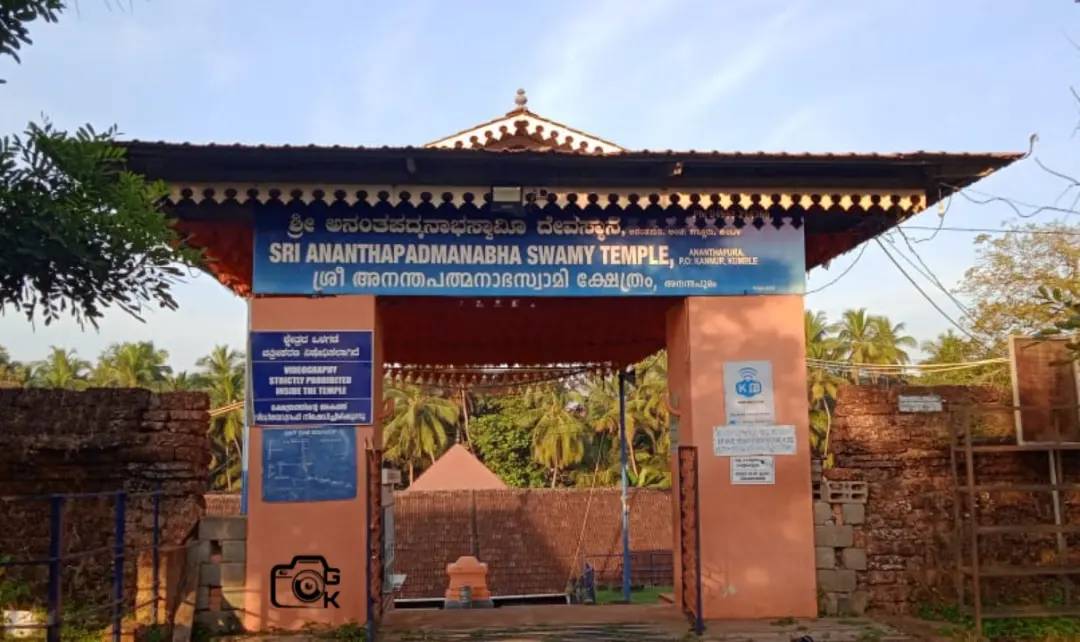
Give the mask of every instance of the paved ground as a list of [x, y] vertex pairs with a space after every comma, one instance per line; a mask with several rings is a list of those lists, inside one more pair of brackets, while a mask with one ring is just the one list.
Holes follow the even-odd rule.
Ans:
[[388, 615], [381, 628], [379, 640], [389, 642], [447, 641], [454, 642], [481, 640], [496, 642], [663, 642], [716, 641], [789, 642], [809, 635], [815, 642], [888, 642], [914, 639], [901, 634], [891, 627], [865, 619], [841, 619], [754, 621], [725, 621], [708, 623], [705, 635], [699, 638], [691, 634], [687, 622], [672, 605], [569, 606], [522, 606], [483, 610], [458, 611], [428, 610], [397, 610]]

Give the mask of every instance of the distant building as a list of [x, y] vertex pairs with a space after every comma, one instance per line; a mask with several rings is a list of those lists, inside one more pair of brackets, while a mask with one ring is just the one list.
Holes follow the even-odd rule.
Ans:
[[510, 488], [502, 480], [461, 444], [455, 444], [409, 486], [408, 491], [465, 490], [493, 490]]

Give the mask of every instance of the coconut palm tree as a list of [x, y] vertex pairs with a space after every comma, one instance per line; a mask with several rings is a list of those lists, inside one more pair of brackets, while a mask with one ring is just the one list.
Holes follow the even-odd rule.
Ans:
[[90, 362], [78, 358], [75, 350], [70, 350], [51, 345], [50, 353], [47, 358], [32, 365], [30, 384], [38, 387], [76, 390], [84, 388], [87, 384], [87, 376], [91, 367]]
[[449, 442], [448, 433], [457, 427], [460, 409], [454, 402], [436, 394], [430, 394], [418, 386], [390, 384], [386, 386], [384, 396], [392, 402], [393, 408], [390, 419], [384, 426], [384, 452], [387, 459], [408, 466], [410, 486], [415, 479], [415, 467], [427, 461], [433, 464]]
[[910, 356], [904, 348], [915, 348], [918, 344], [914, 338], [903, 333], [905, 329], [905, 323], [892, 324], [887, 316], [875, 316], [870, 319], [874, 329], [875, 341], [879, 355], [877, 363], [900, 364], [906, 364], [910, 362]]
[[[207, 355], [198, 359], [195, 363], [199, 369], [197, 380], [201, 388], [208, 391], [212, 408], [220, 408], [242, 400], [244, 395], [244, 358], [242, 353], [225, 345], [218, 345]], [[211, 469], [217, 485], [232, 491], [234, 479], [238, 479], [242, 464], [243, 419], [241, 410], [237, 409], [213, 416], [208, 431], [212, 447]], [[168, 386], [176, 383], [174, 379], [169, 381]]]
[[[828, 438], [831, 426], [831, 414], [838, 392], [839, 387], [845, 380], [833, 370], [825, 365], [817, 364], [807, 366], [807, 391], [809, 408], [812, 446], [820, 453], [826, 454], [828, 446]], [[824, 313], [807, 311], [804, 314], [804, 326], [806, 337], [807, 358], [825, 361], [841, 360], [842, 346], [833, 334], [838, 327], [829, 323]]]
[[199, 377], [186, 371], [181, 371], [168, 376], [162, 387], [163, 390], [173, 392], [199, 390], [202, 386], [202, 382]]
[[670, 422], [668, 408], [667, 351], [660, 351], [635, 365], [636, 375], [636, 384], [631, 390], [628, 405], [628, 413], [633, 415], [640, 432], [649, 437], [653, 454], [668, 449]]
[[166, 381], [167, 376], [171, 373], [171, 368], [166, 363], [168, 356], [167, 351], [156, 349], [152, 341], [115, 343], [102, 354], [92, 376], [95, 384], [111, 387], [132, 387], [157, 388]]
[[[617, 380], [613, 377], [597, 376], [590, 383], [584, 394], [574, 396], [585, 406], [585, 421], [598, 437], [596, 446], [610, 451], [606, 459], [603, 452], [597, 452], [596, 457], [601, 460], [617, 458], [620, 436], [620, 418]], [[632, 455], [634, 451], [634, 443], [638, 425], [635, 414], [628, 409], [626, 416], [626, 441], [632, 470], [637, 473], [637, 462]]]
[[577, 464], [584, 458], [586, 447], [586, 422], [575, 410], [576, 406], [565, 388], [556, 385], [543, 388], [530, 394], [531, 408], [522, 418], [522, 422], [533, 431], [533, 455], [535, 460], [541, 464], [551, 468], [552, 474], [551, 486], [556, 487], [560, 469]]
[[[874, 317], [868, 314], [865, 308], [845, 310], [838, 326], [838, 333], [837, 338], [843, 359], [856, 366], [866, 364], [880, 363], [880, 345], [877, 340], [877, 334], [878, 324], [874, 322]], [[861, 372], [857, 367], [851, 370], [852, 383], [859, 383]]]

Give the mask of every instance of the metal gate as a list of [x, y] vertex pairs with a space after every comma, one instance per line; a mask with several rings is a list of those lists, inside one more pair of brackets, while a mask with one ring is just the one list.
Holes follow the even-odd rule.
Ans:
[[700, 635], [704, 629], [702, 608], [701, 577], [699, 505], [697, 448], [692, 446], [678, 446], [679, 514], [680, 559], [682, 584], [682, 609], [690, 620], [695, 632]]
[[367, 527], [368, 583], [367, 625], [369, 634], [368, 639], [374, 639], [375, 628], [381, 620], [384, 609], [384, 575], [383, 552], [384, 544], [382, 498], [382, 451], [369, 448], [366, 452], [367, 460]]

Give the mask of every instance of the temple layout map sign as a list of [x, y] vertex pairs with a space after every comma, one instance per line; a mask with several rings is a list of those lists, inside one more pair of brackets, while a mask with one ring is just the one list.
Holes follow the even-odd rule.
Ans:
[[263, 462], [262, 491], [264, 502], [303, 502], [354, 499], [357, 495], [357, 474], [355, 429], [338, 427], [291, 429], [266, 429], [262, 432], [263, 446]]

